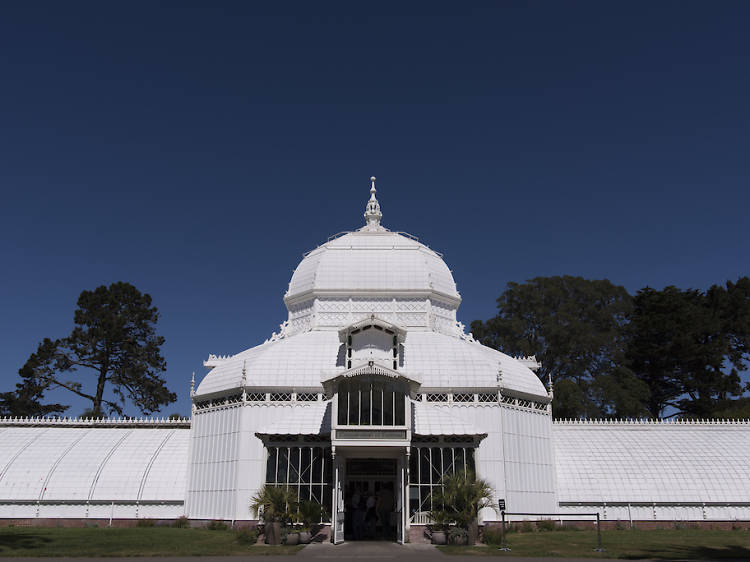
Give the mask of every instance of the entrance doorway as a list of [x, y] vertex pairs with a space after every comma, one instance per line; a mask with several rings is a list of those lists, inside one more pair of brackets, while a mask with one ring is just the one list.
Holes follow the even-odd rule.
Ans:
[[396, 541], [400, 514], [397, 510], [397, 468], [396, 459], [377, 459], [356, 458], [347, 460], [344, 493], [345, 508], [344, 533], [345, 540], [375, 540]]

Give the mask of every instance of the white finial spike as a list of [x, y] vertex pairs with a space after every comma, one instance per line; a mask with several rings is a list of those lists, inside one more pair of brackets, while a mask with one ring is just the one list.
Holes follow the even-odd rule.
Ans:
[[190, 395], [191, 397], [194, 396], [195, 392], [195, 372], [192, 372], [192, 375], [190, 387]]
[[370, 231], [380, 231], [385, 230], [380, 224], [380, 220], [382, 219], [382, 215], [379, 203], [375, 197], [376, 192], [375, 183], [376, 179], [373, 175], [370, 179], [371, 183], [371, 187], [370, 191], [371, 195], [366, 207], [366, 211], [364, 215], [366, 222], [366, 226], [361, 230]]

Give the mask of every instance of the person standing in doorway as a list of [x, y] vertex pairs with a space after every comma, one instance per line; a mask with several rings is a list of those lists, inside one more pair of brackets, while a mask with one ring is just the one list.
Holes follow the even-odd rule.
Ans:
[[378, 491], [376, 508], [378, 517], [381, 524], [384, 538], [391, 538], [391, 515], [393, 511], [394, 500], [393, 495], [393, 486], [391, 482], [385, 482], [382, 488]]
[[359, 486], [355, 486], [350, 505], [352, 512], [353, 529], [354, 539], [357, 540], [361, 540], [363, 535], [364, 515], [364, 511], [362, 508], [362, 498], [359, 490]]
[[366, 538], [371, 539], [375, 538], [375, 534], [377, 519], [376, 505], [377, 501], [375, 496], [371, 491], [367, 497], [366, 503], [365, 526], [365, 532]]

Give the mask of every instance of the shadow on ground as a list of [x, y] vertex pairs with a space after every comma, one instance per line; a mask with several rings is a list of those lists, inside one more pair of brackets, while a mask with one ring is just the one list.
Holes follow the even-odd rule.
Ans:
[[19, 534], [8, 530], [0, 530], [0, 552], [4, 552], [16, 550], [29, 550], [39, 548], [51, 542], [51, 539], [40, 534], [30, 533]]
[[684, 560], [689, 559], [700, 560], [737, 559], [750, 560], [750, 546], [734, 545], [728, 545], [723, 547], [688, 546], [671, 548], [669, 553], [665, 553], [664, 550], [653, 550], [645, 549], [637, 556], [623, 556], [622, 558], [634, 559], [645, 558], [664, 560]]

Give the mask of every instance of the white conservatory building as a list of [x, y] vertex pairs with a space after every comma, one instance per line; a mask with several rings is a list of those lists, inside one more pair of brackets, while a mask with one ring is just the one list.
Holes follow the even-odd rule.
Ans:
[[[264, 483], [294, 486], [302, 498], [321, 502], [330, 515], [332, 541], [356, 538], [351, 506], [369, 494], [388, 499], [390, 528], [379, 531], [394, 540], [417, 537], [430, 509], [430, 493], [443, 474], [471, 469], [493, 486], [496, 503], [503, 500], [509, 512], [574, 514], [600, 512], [603, 520], [644, 521], [750, 521], [750, 426], [747, 422], [551, 421], [551, 393], [533, 371], [539, 366], [533, 358], [513, 358], [475, 342], [455, 316], [462, 299], [443, 257], [412, 236], [383, 228], [373, 180], [363, 228], [334, 237], [304, 256], [293, 275], [284, 298], [289, 317], [267, 342], [231, 356], [208, 356], [208, 373], [193, 391], [191, 420], [0, 419], [0, 524], [21, 520], [97, 519], [118, 521], [137, 518], [253, 521], [249, 501]], [[481, 514], [483, 523], [499, 520], [500, 512], [487, 508]]]

